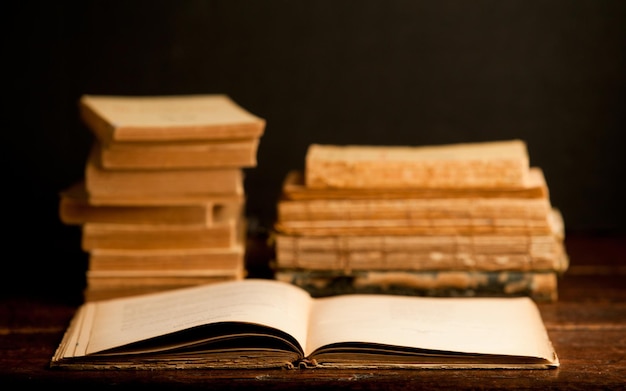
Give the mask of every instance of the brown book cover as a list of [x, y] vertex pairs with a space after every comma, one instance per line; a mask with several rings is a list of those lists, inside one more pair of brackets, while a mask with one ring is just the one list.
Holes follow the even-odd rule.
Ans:
[[562, 218], [557, 208], [553, 208], [544, 218], [533, 219], [500, 217], [484, 218], [457, 218], [409, 219], [403, 218], [374, 220], [370, 219], [352, 220], [321, 220], [283, 221], [277, 220], [274, 225], [275, 231], [283, 234], [309, 236], [360, 235], [486, 235], [543, 235], [559, 232], [562, 224]]
[[410, 188], [406, 187], [398, 188], [315, 188], [307, 187], [304, 182], [304, 172], [297, 170], [292, 170], [287, 173], [282, 185], [282, 198], [289, 200], [310, 200], [343, 199], [357, 200], [362, 199], [439, 199], [462, 198], [509, 198], [513, 199], [528, 198], [549, 198], [549, 194], [543, 171], [540, 167], [531, 167], [529, 170], [527, 183], [523, 186], [500, 187], [448, 188]]
[[530, 199], [488, 198], [414, 199], [357, 199], [279, 200], [277, 207], [277, 218], [284, 223], [288, 221], [347, 220], [417, 220], [456, 219], [462, 222], [466, 220], [505, 219], [515, 219], [544, 220], [551, 210], [550, 200], [544, 198]]
[[176, 249], [181, 250], [194, 249], [230, 248], [241, 242], [241, 234], [245, 231], [246, 223], [242, 207], [217, 215], [217, 219], [209, 226], [202, 224], [144, 224], [88, 223], [82, 225], [82, 249], [88, 252], [99, 249], [122, 250], [163, 250]]
[[100, 158], [102, 167], [106, 169], [174, 169], [197, 168], [246, 168], [255, 167], [257, 163], [258, 138], [230, 140], [177, 142], [115, 142], [107, 144], [101, 144]]
[[117, 249], [94, 249], [89, 252], [89, 259], [88, 270], [92, 272], [99, 271], [139, 271], [143, 272], [152, 271], [189, 270], [229, 269], [244, 264], [245, 249], [242, 242], [230, 247], [187, 249], [156, 249], [152, 250], [134, 249], [121, 250]]
[[223, 94], [173, 95], [159, 96], [122, 96], [88, 95], [81, 96], [79, 103], [81, 118], [104, 145], [114, 141], [164, 141], [240, 139], [261, 137], [265, 128], [265, 120], [247, 111], [228, 96]]
[[64, 223], [70, 225], [79, 225], [87, 223], [153, 224], [198, 224], [211, 225], [215, 219], [219, 219], [218, 215], [241, 209], [242, 201], [237, 199], [229, 201], [221, 200], [216, 201], [208, 198], [204, 201], [199, 201], [195, 203], [174, 203], [162, 202], [161, 204], [147, 205], [96, 205], [92, 204], [87, 193], [84, 182], [80, 181], [63, 190], [60, 194], [59, 211], [60, 220]]
[[102, 168], [99, 162], [99, 147], [95, 144], [86, 165], [85, 172], [85, 183], [86, 189], [91, 199], [106, 199], [110, 200], [121, 199], [165, 199], [193, 197], [231, 196], [243, 193], [243, 173], [241, 168], [231, 168], [163, 170], [110, 170]]

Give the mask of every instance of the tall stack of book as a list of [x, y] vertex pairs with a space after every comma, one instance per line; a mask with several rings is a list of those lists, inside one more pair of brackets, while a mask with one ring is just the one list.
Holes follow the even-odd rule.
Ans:
[[62, 223], [82, 226], [82, 248], [89, 256], [84, 299], [88, 301], [132, 295], [227, 280], [236, 280], [245, 278], [245, 214], [244, 169], [256, 166], [257, 149], [265, 127], [265, 121], [242, 108], [226, 95], [145, 96], [107, 96], [85, 95], [79, 101], [81, 118], [94, 135], [94, 144], [86, 164], [84, 179], [60, 193], [59, 213]]
[[539, 301], [555, 301], [558, 297], [558, 277], [568, 268], [569, 262], [564, 246], [564, 225], [559, 210], [551, 205], [548, 188], [541, 168], [530, 166], [526, 143], [520, 140], [411, 147], [407, 146], [311, 145], [307, 152], [304, 172], [290, 171], [283, 184], [274, 230], [275, 259], [273, 265], [276, 279], [290, 282], [306, 289], [315, 297], [346, 293], [387, 293], [428, 296], [529, 296]]

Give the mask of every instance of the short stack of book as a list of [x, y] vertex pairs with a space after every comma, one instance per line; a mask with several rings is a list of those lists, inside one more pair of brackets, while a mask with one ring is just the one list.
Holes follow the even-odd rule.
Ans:
[[559, 210], [551, 205], [548, 188], [541, 168], [530, 166], [526, 143], [520, 139], [488, 142], [425, 146], [407, 146], [311, 145], [307, 151], [304, 172], [292, 171], [286, 176], [277, 206], [277, 218], [274, 228], [274, 278], [303, 287], [316, 297], [348, 293], [386, 293], [427, 296], [529, 296], [539, 301], [555, 301], [558, 297], [558, 278], [570, 265], [564, 245], [564, 224]]
[[89, 256], [84, 297], [86, 301], [91, 301], [165, 290], [219, 281], [244, 279], [245, 275], [245, 194], [243, 184], [245, 169], [255, 167], [258, 146], [265, 127], [265, 120], [246, 111], [226, 95], [143, 96], [107, 96], [85, 95], [79, 101], [81, 118], [94, 135], [94, 144], [86, 164], [84, 179], [60, 193], [59, 213], [62, 223], [82, 226], [82, 248]]

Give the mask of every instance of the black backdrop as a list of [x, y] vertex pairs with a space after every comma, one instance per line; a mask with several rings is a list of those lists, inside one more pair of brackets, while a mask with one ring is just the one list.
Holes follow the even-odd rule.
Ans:
[[80, 240], [77, 228], [62, 226], [57, 217], [58, 191], [81, 178], [91, 136], [78, 119], [76, 102], [81, 94], [159, 94], [226, 93], [248, 110], [268, 120], [258, 153], [258, 167], [246, 171], [247, 215], [261, 229], [271, 228], [281, 181], [288, 170], [302, 168], [309, 143], [407, 145], [419, 145], [517, 138], [527, 141], [532, 165], [543, 167], [553, 204], [562, 211], [568, 232], [624, 232], [626, 217], [624, 208], [626, 163], [624, 156], [626, 123], [626, 2], [619, 0], [560, 0], [542, 1], [516, 0], [296, 1], [282, 0], [84, 1], [74, 2], [7, 2], [4, 14], [4, 76], [8, 89], [3, 135], [5, 176], [6, 243], [20, 277], [5, 273], [11, 286], [29, 284], [31, 272], [40, 277], [83, 272], [76, 264], [85, 261], [78, 248]]

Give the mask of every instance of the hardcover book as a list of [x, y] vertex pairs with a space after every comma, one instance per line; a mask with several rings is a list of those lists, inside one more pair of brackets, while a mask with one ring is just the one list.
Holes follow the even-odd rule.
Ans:
[[113, 170], [105, 169], [100, 165], [99, 158], [100, 151], [95, 143], [85, 167], [85, 186], [90, 198], [97, 199], [101, 198], [120, 199], [132, 198], [137, 199], [144, 199], [149, 198], [153, 200], [192, 197], [211, 197], [241, 194], [243, 190], [243, 172], [241, 168], [174, 169], [164, 170]]
[[538, 167], [530, 167], [527, 182], [521, 186], [491, 187], [470, 187], [448, 188], [435, 187], [427, 188], [412, 188], [408, 187], [388, 188], [314, 188], [305, 186], [305, 173], [298, 170], [290, 170], [283, 181], [282, 190], [283, 199], [292, 200], [356, 199], [441, 199], [464, 198], [480, 198], [484, 199], [497, 198], [510, 198], [514, 199], [531, 198], [549, 198], [549, 192], [542, 169]]
[[551, 234], [556, 231], [561, 224], [562, 218], [559, 211], [555, 208], [552, 209], [542, 217], [533, 219], [518, 217], [497, 216], [489, 218], [474, 217], [417, 219], [408, 218], [404, 216], [391, 216], [391, 218], [377, 219], [293, 220], [277, 220], [274, 225], [275, 230], [281, 233], [293, 235], [325, 236], [338, 235], [480, 235], [484, 234], [495, 235], [542, 235]]
[[199, 94], [197, 95], [138, 96], [83, 95], [79, 102], [81, 118], [103, 144], [120, 141], [161, 141], [224, 140], [258, 138], [264, 133], [265, 120], [245, 110], [227, 95], [221, 94]]
[[528, 184], [529, 158], [525, 142], [521, 140], [506, 140], [477, 143], [466, 143], [426, 146], [337, 145], [311, 144], [307, 151], [305, 159], [305, 181], [307, 187], [314, 188], [430, 188], [523, 187]]
[[237, 199], [227, 200], [215, 200], [210, 197], [194, 202], [190, 200], [184, 201], [178, 201], [162, 200], [160, 204], [130, 205], [104, 205], [93, 204], [86, 190], [84, 182], [81, 181], [60, 192], [59, 215], [62, 222], [69, 225], [79, 225], [87, 223], [151, 224], [195, 224], [210, 225], [217, 221], [220, 216], [235, 210], [240, 210], [243, 201]]
[[104, 169], [163, 169], [206, 168], [244, 168], [255, 167], [257, 163], [257, 151], [259, 143], [258, 138], [232, 140], [176, 142], [116, 142], [108, 144], [101, 144], [100, 162]]

